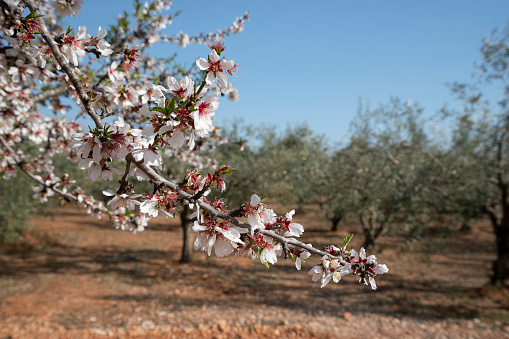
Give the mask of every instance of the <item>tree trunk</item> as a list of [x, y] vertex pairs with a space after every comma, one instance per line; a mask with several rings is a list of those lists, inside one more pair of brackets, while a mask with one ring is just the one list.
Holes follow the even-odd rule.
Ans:
[[296, 209], [296, 214], [302, 216], [306, 214], [306, 211], [304, 205], [299, 203]]
[[332, 232], [336, 232], [338, 228], [338, 226], [340, 222], [343, 219], [340, 217], [335, 217], [331, 219], [330, 219], [332, 226], [331, 230]]
[[365, 233], [365, 238], [363, 246], [366, 249], [370, 249], [374, 247], [375, 243], [373, 238], [372, 238], [370, 233], [366, 234]]
[[365, 236], [363, 247], [366, 249], [373, 247], [374, 247], [374, 239], [371, 232], [372, 228], [372, 219], [369, 217], [365, 217], [363, 212], [361, 212], [359, 217], [360, 221], [363, 230], [364, 238]]
[[497, 247], [497, 258], [493, 265], [493, 274], [491, 278], [491, 282], [494, 286], [500, 284], [509, 287], [509, 183], [504, 180], [506, 178], [503, 165], [504, 161], [504, 155], [503, 150], [505, 138], [507, 134], [507, 130], [504, 130], [497, 144], [497, 159], [500, 169], [498, 170], [496, 183], [500, 191], [500, 203], [501, 213], [497, 215], [493, 209], [489, 210], [488, 211], [492, 220], [496, 237]]
[[470, 232], [472, 229], [470, 222], [470, 217], [468, 216], [462, 216], [462, 221], [461, 226], [459, 230], [459, 232]]
[[502, 190], [503, 203], [502, 206], [502, 213], [497, 214], [494, 208], [488, 209], [488, 215], [490, 216], [496, 237], [497, 251], [497, 258], [493, 264], [493, 274], [491, 278], [491, 284], [496, 285], [504, 285], [509, 287], [509, 204], [507, 200], [507, 189]]
[[493, 274], [491, 278], [491, 283], [494, 285], [502, 285], [509, 286], [509, 229], [505, 228], [499, 227], [496, 232], [497, 246], [497, 258], [493, 265]]
[[181, 221], [181, 225], [183, 232], [183, 243], [180, 262], [183, 263], [188, 263], [192, 261], [194, 252], [193, 243], [193, 234], [191, 226], [189, 223], [190, 210], [188, 205], [184, 205], [180, 213]]
[[378, 227], [377, 224], [376, 217], [372, 215], [368, 217], [364, 217], [364, 213], [361, 212], [360, 216], [360, 220], [363, 231], [365, 238], [363, 247], [366, 249], [375, 247], [375, 242], [378, 238], [386, 229], [387, 225], [390, 225], [392, 220], [392, 216], [386, 217], [383, 221], [378, 222]]

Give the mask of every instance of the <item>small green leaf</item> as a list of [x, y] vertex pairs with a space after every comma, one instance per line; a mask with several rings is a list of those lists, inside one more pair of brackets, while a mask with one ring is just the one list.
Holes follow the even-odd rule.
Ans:
[[29, 14], [23, 19], [29, 20], [29, 19], [42, 17], [44, 16], [40, 14], [36, 14], [36, 13], [35, 9], [34, 11], [31, 11], [30, 14]]
[[226, 170], [221, 173], [222, 174], [229, 175], [233, 173], [239, 171], [236, 169], [231, 168], [231, 169]]
[[27, 20], [35, 18], [43, 17], [44, 15], [39, 14], [35, 14], [35, 11], [31, 13], [26, 17], [24, 18]]
[[343, 249], [346, 249], [346, 247], [351, 240], [354, 235], [355, 234], [351, 234], [350, 236], [345, 235], [343, 245]]
[[166, 115], [166, 110], [164, 108], [160, 107], [154, 107], [149, 109], [152, 111], [156, 111]]
[[170, 101], [168, 102], [166, 106], [167, 114], [171, 114], [175, 109], [175, 97], [172, 97]]

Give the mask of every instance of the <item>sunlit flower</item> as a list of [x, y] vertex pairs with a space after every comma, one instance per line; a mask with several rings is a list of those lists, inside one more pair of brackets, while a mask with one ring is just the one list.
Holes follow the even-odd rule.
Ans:
[[106, 204], [112, 208], [112, 209], [116, 209], [122, 207], [126, 208], [130, 210], [134, 210], [136, 205], [140, 205], [140, 201], [133, 200], [142, 196], [141, 194], [137, 194], [129, 195], [124, 193], [122, 194], [118, 194], [111, 189], [103, 190], [103, 194], [107, 196], [111, 196], [115, 197]]
[[212, 85], [216, 79], [218, 84], [222, 89], [227, 89], [227, 76], [224, 72], [231, 70], [234, 66], [234, 60], [226, 61], [225, 59], [221, 59], [215, 50], [213, 50], [209, 56], [209, 60], [202, 58], [196, 59], [196, 64], [200, 69], [208, 72], [206, 79], [207, 84]]
[[214, 253], [219, 257], [223, 257], [232, 253], [239, 245], [243, 245], [243, 243], [240, 239], [240, 231], [237, 227], [229, 225], [225, 223], [218, 224], [209, 218], [203, 225], [196, 221], [192, 227], [193, 231], [197, 232], [198, 236], [194, 244], [195, 250], [201, 250], [206, 252], [210, 257], [213, 246], [214, 248]]
[[214, 111], [218, 108], [219, 104], [218, 100], [220, 93], [215, 93], [206, 96], [203, 100], [199, 101], [196, 106], [196, 110], [190, 114], [194, 121], [194, 127], [199, 136], [202, 137], [206, 136], [212, 129], [212, 122], [214, 114]]
[[304, 228], [301, 224], [295, 223], [292, 220], [293, 215], [295, 214], [295, 210], [291, 210], [290, 212], [286, 214], [286, 223], [288, 223], [288, 227], [287, 225], [288, 231], [283, 235], [287, 237], [291, 236], [300, 237], [304, 231]]
[[373, 290], [377, 289], [376, 283], [374, 277], [379, 274], [383, 274], [389, 271], [385, 264], [377, 264], [375, 255], [371, 255], [366, 258], [365, 248], [361, 248], [359, 253], [352, 249], [350, 252], [350, 261], [349, 273], [353, 273], [359, 277], [359, 282], [368, 285], [368, 280]]
[[168, 77], [166, 82], [169, 89], [165, 92], [171, 93], [180, 99], [185, 100], [189, 98], [194, 92], [194, 81], [187, 76], [181, 81], [176, 80], [174, 77]]

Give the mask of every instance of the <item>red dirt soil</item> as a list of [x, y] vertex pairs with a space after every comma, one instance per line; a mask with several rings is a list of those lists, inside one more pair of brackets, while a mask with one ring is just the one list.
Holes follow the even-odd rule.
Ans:
[[[119, 338], [334, 338], [498, 338], [509, 337], [509, 294], [507, 290], [486, 287], [495, 250], [494, 237], [487, 221], [474, 222], [472, 231], [467, 233], [426, 228], [421, 241], [409, 247], [404, 231], [384, 236], [379, 240], [376, 250], [378, 262], [388, 264], [389, 274], [377, 277], [378, 291], [359, 284], [351, 277], [345, 277], [339, 284], [331, 283], [321, 290], [318, 283], [313, 283], [307, 273], [320, 259], [312, 256], [298, 272], [292, 261], [280, 258], [277, 265], [268, 269], [258, 262], [247, 258], [208, 258], [202, 253], [196, 253], [192, 264], [179, 264], [182, 232], [177, 220], [157, 219], [145, 232], [134, 234], [113, 229], [108, 220], [93, 219], [74, 207], [66, 207], [57, 211], [53, 217], [37, 217], [33, 219], [34, 228], [26, 233], [24, 242], [0, 249], [0, 338], [99, 338], [107, 336]], [[293, 217], [307, 229], [301, 240], [320, 246], [341, 242], [345, 233], [361, 233], [358, 225], [353, 222], [344, 223], [338, 232], [331, 232], [316, 208], [309, 208], [304, 215]], [[357, 234], [352, 241], [352, 248], [359, 249], [363, 237]]]

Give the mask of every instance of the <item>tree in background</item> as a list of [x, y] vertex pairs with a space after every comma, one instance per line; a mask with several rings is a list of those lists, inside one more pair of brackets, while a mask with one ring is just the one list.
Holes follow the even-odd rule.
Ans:
[[436, 153], [427, 137], [422, 118], [422, 109], [413, 103], [403, 103], [394, 97], [389, 104], [374, 110], [360, 110], [353, 127], [353, 135], [347, 147], [337, 151], [333, 158], [333, 166], [339, 170], [328, 172], [333, 176], [329, 180], [339, 183], [338, 193], [330, 190], [332, 197], [329, 201], [338, 212], [338, 215], [344, 215], [347, 211], [357, 214], [363, 230], [365, 248], [374, 246], [376, 239], [391, 228], [396, 220], [400, 222], [408, 222], [418, 229], [427, 218], [434, 202], [429, 192], [433, 189], [433, 178], [440, 175], [442, 169], [436, 158]]
[[291, 204], [297, 206], [297, 213], [304, 212], [304, 206], [316, 203], [317, 179], [328, 160], [326, 143], [323, 136], [317, 135], [306, 125], [288, 127], [284, 133], [279, 135], [274, 128], [262, 127], [258, 129], [259, 138], [262, 143], [257, 154], [257, 160], [260, 172], [264, 174], [267, 190], [267, 194], [278, 199], [285, 204]]
[[[504, 31], [495, 31], [484, 40], [480, 49], [483, 60], [480, 67], [476, 68], [476, 80], [475, 84], [457, 83], [453, 84], [452, 92], [465, 102], [463, 109], [459, 112], [449, 112], [456, 121], [454, 144], [457, 162], [454, 167], [456, 180], [454, 184], [457, 189], [463, 192], [463, 197], [470, 197], [467, 206], [473, 206], [473, 210], [482, 209], [490, 218], [497, 241], [497, 258], [493, 266], [493, 274], [490, 281], [494, 284], [508, 284], [509, 274], [509, 144], [509, 113], [508, 109], [509, 99], [508, 69], [509, 55], [509, 31], [507, 27]], [[504, 89], [495, 103], [482, 92], [487, 85], [499, 86]]]
[[250, 140], [256, 142], [253, 138], [253, 133], [251, 128], [242, 124], [238, 120], [228, 125], [222, 126], [220, 133], [227, 141], [220, 144], [213, 153], [212, 156], [217, 162], [231, 165], [238, 171], [234, 174], [224, 178], [226, 188], [224, 192], [216, 194], [212, 192], [212, 197], [223, 198], [231, 204], [235, 206], [239, 206], [244, 202], [250, 199], [251, 195], [250, 192], [257, 191], [262, 195], [267, 194], [267, 188], [270, 183], [265, 173], [261, 172], [256, 151], [250, 146], [252, 143], [246, 141]]
[[331, 222], [331, 231], [337, 232], [340, 222], [346, 218], [349, 213], [354, 211], [354, 197], [352, 193], [349, 189], [351, 185], [350, 181], [353, 170], [349, 167], [353, 165], [344, 156], [344, 150], [336, 150], [329, 158], [327, 162], [323, 165], [322, 170], [318, 173], [318, 177], [315, 186], [317, 190], [315, 194], [317, 202], [325, 218]]
[[437, 213], [439, 217], [457, 217], [461, 224], [459, 231], [467, 231], [471, 230], [470, 221], [483, 216], [486, 211], [486, 202], [493, 199], [495, 187], [486, 183], [486, 168], [480, 160], [485, 157], [479, 146], [480, 138], [486, 131], [488, 120], [480, 121], [473, 121], [472, 116], [463, 114], [456, 119], [456, 124], [451, 132], [452, 138], [447, 149], [444, 149], [440, 158], [445, 170], [439, 178], [436, 186], [436, 199], [442, 203], [437, 205]]

